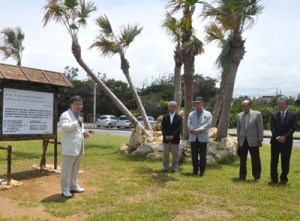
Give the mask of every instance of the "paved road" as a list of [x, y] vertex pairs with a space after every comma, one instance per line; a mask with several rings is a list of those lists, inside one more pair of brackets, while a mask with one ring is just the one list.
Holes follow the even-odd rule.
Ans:
[[[108, 134], [114, 136], [130, 136], [132, 131], [131, 129], [119, 129], [113, 128], [109, 129], [105, 128], [99, 128], [95, 129], [96, 128], [92, 129], [95, 133], [100, 134]], [[293, 146], [297, 148], [300, 148], [300, 140], [294, 140], [294, 144]], [[263, 143], [265, 144], [269, 144], [270, 142], [270, 138], [264, 138]], [[235, 134], [236, 132], [237, 131], [233, 129], [230, 129], [229, 132]], [[265, 134], [269, 135], [272, 133], [269, 131], [265, 131]], [[300, 134], [300, 132], [295, 132], [298, 134]]]

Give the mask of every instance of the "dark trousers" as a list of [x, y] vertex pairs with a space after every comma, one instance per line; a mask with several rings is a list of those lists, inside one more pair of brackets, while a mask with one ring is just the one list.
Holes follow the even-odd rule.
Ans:
[[261, 171], [261, 163], [260, 158], [259, 147], [249, 147], [247, 139], [245, 138], [243, 145], [243, 146], [238, 147], [242, 149], [238, 150], [240, 151], [240, 170], [239, 177], [242, 179], [246, 179], [247, 171], [247, 159], [248, 151], [249, 151], [251, 156], [252, 172], [254, 179], [260, 179]]
[[290, 143], [280, 144], [282, 143], [274, 143], [276, 144], [271, 144], [271, 171], [270, 176], [271, 174], [271, 180], [274, 182], [278, 182], [278, 173], [277, 171], [279, 158], [279, 154], [281, 154], [281, 166], [282, 172], [280, 176], [280, 180], [283, 181], [288, 182], [288, 180], [287, 176], [289, 172], [290, 163], [290, 159], [292, 148], [292, 144]]
[[[191, 142], [192, 161], [193, 167], [193, 173], [196, 174], [198, 173], [199, 165], [200, 167], [200, 174], [202, 174], [203, 175], [205, 173], [206, 163], [207, 142], [199, 142], [197, 137], [196, 142]], [[200, 162], [199, 160], [200, 157]]]

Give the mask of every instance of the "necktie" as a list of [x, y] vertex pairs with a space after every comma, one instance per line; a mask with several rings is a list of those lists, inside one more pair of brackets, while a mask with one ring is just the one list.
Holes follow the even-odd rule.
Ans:
[[281, 112], [281, 125], [283, 125], [284, 121], [284, 116], [285, 118], [284, 113], [285, 112]]

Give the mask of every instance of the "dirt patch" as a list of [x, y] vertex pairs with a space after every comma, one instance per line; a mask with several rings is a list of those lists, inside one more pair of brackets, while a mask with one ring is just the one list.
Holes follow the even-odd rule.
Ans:
[[[84, 220], [85, 216], [84, 214], [78, 214], [71, 216], [63, 218], [59, 218], [52, 215], [44, 211], [44, 203], [49, 202], [56, 202], [66, 200], [61, 196], [60, 183], [60, 175], [52, 173], [33, 171], [25, 171], [24, 174], [17, 174], [16, 176], [21, 179], [23, 185], [11, 188], [12, 189], [4, 190], [0, 191], [0, 202], [1, 200], [0, 214], [1, 218], [9, 218], [15, 220], [22, 220], [22, 218], [27, 217], [31, 219], [62, 221], [74, 220], [75, 221]], [[72, 200], [77, 200], [81, 199], [80, 194], [76, 194]], [[87, 194], [94, 190], [92, 189], [87, 190]], [[82, 176], [81, 180], [85, 179]]]
[[233, 214], [226, 210], [219, 208], [208, 207], [200, 205], [201, 206], [196, 207], [192, 209], [185, 209], [178, 215], [172, 220], [175, 221], [179, 221], [190, 220], [188, 221], [197, 220], [211, 218], [233, 218]]

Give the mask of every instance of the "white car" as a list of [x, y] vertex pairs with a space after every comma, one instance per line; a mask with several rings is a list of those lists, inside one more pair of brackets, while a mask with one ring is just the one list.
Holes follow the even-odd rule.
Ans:
[[118, 119], [117, 123], [117, 127], [120, 128], [120, 127], [131, 128], [132, 126], [132, 125], [125, 115], [121, 115]]
[[[147, 116], [149, 122], [153, 130], [155, 128], [156, 122], [155, 118], [154, 118], [151, 116]], [[142, 116], [138, 116], [137, 119], [144, 127], [144, 124]]]
[[109, 128], [114, 127], [118, 126], [117, 125], [118, 118], [116, 116], [112, 115], [102, 115], [97, 119], [96, 123], [97, 127], [104, 126]]

